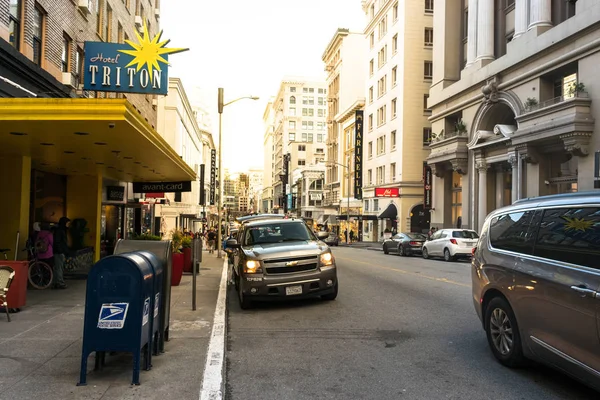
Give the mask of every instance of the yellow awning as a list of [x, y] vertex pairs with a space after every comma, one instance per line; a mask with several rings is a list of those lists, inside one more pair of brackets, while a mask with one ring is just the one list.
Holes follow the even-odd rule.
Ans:
[[129, 102], [124, 99], [92, 99], [0, 98], [0, 155], [12, 155], [31, 156], [32, 168], [67, 175], [94, 175], [101, 171], [102, 176], [129, 182], [176, 181], [191, 181], [196, 179], [196, 174]]

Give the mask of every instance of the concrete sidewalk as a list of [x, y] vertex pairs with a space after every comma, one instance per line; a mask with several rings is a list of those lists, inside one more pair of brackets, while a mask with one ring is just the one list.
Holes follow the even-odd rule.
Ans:
[[0, 315], [0, 400], [16, 399], [20, 400], [33, 399], [56, 400], [79, 399], [198, 399], [201, 386], [207, 351], [223, 268], [223, 260], [205, 252], [197, 282], [197, 310], [192, 312], [192, 276], [185, 273], [180, 286], [172, 287], [170, 333], [170, 341], [165, 344], [165, 353], [153, 357], [153, 368], [149, 371], [141, 371], [140, 386], [131, 386], [132, 368], [132, 358], [130, 354], [107, 355], [105, 368], [101, 371], [93, 371], [94, 355], [89, 358], [87, 386], [77, 387], [80, 367], [86, 280], [70, 280], [68, 290], [29, 291], [27, 305], [21, 312], [12, 314], [12, 323], [7, 323], [5, 315]]

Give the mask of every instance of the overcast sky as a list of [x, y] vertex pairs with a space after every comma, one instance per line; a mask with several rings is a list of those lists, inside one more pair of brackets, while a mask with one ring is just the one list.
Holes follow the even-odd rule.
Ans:
[[195, 86], [201, 87], [206, 104], [211, 107], [214, 141], [218, 142], [218, 115], [216, 111], [217, 87], [225, 88], [225, 102], [247, 95], [260, 96], [260, 101], [243, 100], [227, 107], [223, 114], [223, 167], [236, 171], [244, 171], [252, 167], [263, 168], [263, 139], [264, 129], [262, 118], [269, 97], [275, 95], [281, 80], [284, 76], [326, 77], [321, 56], [337, 28], [348, 28], [352, 31], [363, 31], [365, 20], [360, 0], [169, 0], [162, 2], [160, 24], [164, 31], [163, 39], [171, 39], [170, 47], [188, 47], [191, 51], [171, 56], [170, 76], [181, 78], [190, 96]]

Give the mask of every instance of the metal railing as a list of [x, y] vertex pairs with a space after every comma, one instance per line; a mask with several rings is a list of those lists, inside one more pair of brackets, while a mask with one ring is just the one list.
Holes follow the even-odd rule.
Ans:
[[525, 104], [525, 111], [530, 112], [535, 111], [546, 108], [550, 106], [562, 103], [570, 99], [577, 98], [589, 98], [589, 93], [582, 91], [577, 91], [566, 95], [555, 97], [540, 103], [532, 104]]

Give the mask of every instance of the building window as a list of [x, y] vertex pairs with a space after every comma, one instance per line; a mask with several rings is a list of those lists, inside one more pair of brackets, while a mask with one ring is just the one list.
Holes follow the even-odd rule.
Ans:
[[141, 10], [142, 12], [141, 0], [136, 0], [136, 7], [135, 12], [137, 16], [141, 16], [142, 15]]
[[296, 137], [295, 133], [289, 133], [289, 141], [291, 142], [295, 141]]
[[365, 200], [364, 203], [364, 211], [369, 211], [369, 200]]
[[378, 84], [378, 97], [379, 97], [383, 96], [386, 92], [387, 90], [386, 86], [387, 80], [387, 76], [383, 76], [383, 77], [379, 79]]
[[290, 87], [290, 92], [296, 92], [296, 87]]
[[429, 108], [428, 107], [428, 100], [429, 96], [428, 94], [424, 94], [423, 99], [423, 108], [425, 113], [431, 113], [431, 109]]
[[423, 130], [423, 146], [429, 146], [431, 142], [432, 130], [432, 129], [428, 127], [424, 127]]
[[314, 139], [314, 134], [312, 133], [308, 133], [308, 137], [307, 142], [309, 143], [313, 143]]
[[325, 117], [326, 113], [325, 114], [325, 109], [318, 109], [318, 117]]
[[375, 60], [371, 59], [369, 65], [369, 72], [370, 76], [373, 76], [374, 72], [374, 61]]
[[381, 166], [376, 168], [376, 184], [381, 185], [381, 184], [385, 184], [385, 166]]
[[63, 31], [63, 42], [62, 47], [61, 64], [61, 68], [62, 72], [69, 72], [70, 70], [71, 49], [72, 41], [70, 37], [65, 33]]
[[374, 32], [372, 32], [369, 37], [370, 43], [370, 48], [373, 48], [375, 43], [375, 39]]
[[379, 24], [379, 39], [382, 39], [387, 33], [387, 15], [383, 17]]
[[386, 123], [386, 113], [387, 115], [386, 105], [384, 105], [378, 109], [377, 116], [377, 125], [378, 127]]
[[392, 12], [393, 20], [394, 22], [398, 20], [398, 3], [396, 3], [393, 5]]
[[425, 0], [425, 12], [430, 14], [433, 13], [434, 9], [434, 0]]
[[324, 141], [325, 135], [323, 134], [317, 134], [317, 142], [319, 143], [323, 143]]
[[98, 7], [97, 12], [97, 26], [96, 33], [101, 37], [103, 37], [104, 25], [104, 0], [98, 0], [97, 7]]
[[325, 94], [325, 89], [323, 88], [319, 88], [318, 90], [318, 94]]
[[368, 130], [371, 131], [373, 130], [373, 114], [370, 114], [368, 120]]
[[384, 45], [380, 50], [378, 53], [378, 68], [380, 68], [387, 63], [387, 45]]
[[390, 177], [392, 182], [395, 182], [396, 180], [396, 163], [391, 163], [390, 166]]
[[431, 80], [433, 75], [433, 62], [431, 61], [424, 61], [424, 79], [427, 80]]
[[123, 28], [120, 22], [118, 22], [118, 30], [117, 39], [118, 43], [124, 43], [124, 35]]
[[391, 132], [391, 140], [390, 138], [391, 144], [391, 148], [393, 151], [396, 147], [396, 139], [397, 135], [395, 130]]
[[84, 52], [82, 48], [77, 46], [77, 50], [75, 54], [76, 77], [78, 83], [83, 83], [83, 78], [84, 56]]
[[12, 46], [18, 50], [20, 49], [20, 41], [21, 23], [22, 7], [21, 0], [10, 0], [9, 29], [9, 42]]
[[298, 162], [298, 166], [304, 166], [306, 165], [306, 161], [304, 160], [300, 160], [299, 158]]
[[397, 34], [393, 36], [392, 41], [392, 54], [396, 54], [398, 50], [398, 36]]
[[574, 16], [576, 12], [576, 1], [570, 0], [552, 0], [551, 8], [552, 10], [551, 17], [553, 25], [555, 26], [561, 23]]
[[372, 103], [373, 101], [373, 87], [370, 87], [369, 90], [369, 103]]
[[424, 46], [428, 47], [432, 47], [433, 45], [433, 28], [425, 28], [424, 31]]
[[320, 106], [324, 106], [325, 104], [325, 98], [323, 97], [318, 97], [318, 105]]
[[397, 67], [393, 67], [392, 69], [391, 76], [391, 86], [394, 87], [396, 86], [397, 82]]
[[386, 136], [384, 135], [377, 139], [377, 156], [382, 155], [386, 153]]
[[373, 156], [373, 143], [372, 141], [368, 143], [368, 157], [370, 160]]
[[298, 145], [298, 151], [306, 151], [306, 145]]
[[392, 119], [396, 117], [397, 115], [397, 98], [394, 98], [391, 102], [391, 107]]
[[310, 130], [314, 130], [314, 122], [312, 121], [308, 121], [308, 129]]
[[290, 107], [289, 110], [289, 115], [292, 116], [296, 116], [296, 108], [294, 107]]
[[290, 104], [296, 104], [296, 98], [295, 96], [291, 96], [290, 99]]
[[33, 35], [33, 59], [34, 63], [40, 66], [42, 65], [43, 56], [43, 52], [45, 37], [44, 31], [45, 27], [45, 13], [40, 7], [37, 3], [34, 8], [33, 25], [32, 29]]
[[[106, 26], [105, 41], [110, 42], [112, 42], [112, 30], [113, 32], [112, 25], [112, 21], [113, 13], [112, 9], [108, 4], [107, 7], [107, 15]], [[148, 28], [150, 28], [149, 25], [148, 23]]]
[[296, 121], [289, 121], [288, 124], [289, 129], [295, 129], [296, 127]]
[[305, 116], [310, 116], [310, 117], [314, 116], [314, 109], [312, 108], [303, 108], [302, 111], [302, 115]]
[[367, 172], [367, 176], [368, 184], [371, 185], [373, 184], [373, 176], [372, 171], [370, 168]]

